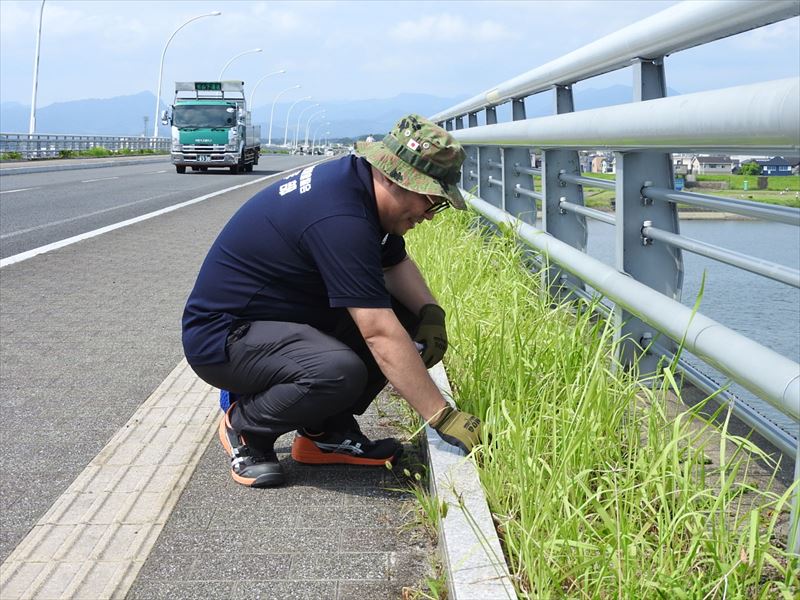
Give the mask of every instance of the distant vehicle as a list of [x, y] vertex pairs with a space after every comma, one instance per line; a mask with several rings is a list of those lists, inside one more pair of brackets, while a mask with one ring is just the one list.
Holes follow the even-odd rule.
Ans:
[[172, 125], [172, 135], [171, 160], [179, 174], [185, 173], [187, 167], [202, 171], [212, 168], [228, 168], [231, 173], [248, 172], [258, 163], [260, 152], [260, 127], [251, 125], [251, 115], [246, 106], [243, 81], [218, 81], [214, 82], [176, 82], [174, 102], [170, 114], [165, 110], [161, 123]]
[[334, 156], [334, 151], [331, 149], [327, 149], [325, 152], [325, 156]]

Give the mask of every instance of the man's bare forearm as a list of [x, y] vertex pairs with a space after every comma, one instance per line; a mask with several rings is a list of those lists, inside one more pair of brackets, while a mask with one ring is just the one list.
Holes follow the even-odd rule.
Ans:
[[429, 374], [412, 341], [396, 317], [391, 309], [350, 308], [349, 311], [364, 338], [380, 369], [402, 397], [427, 421], [441, 411], [447, 404]]
[[425, 280], [414, 261], [410, 257], [406, 257], [403, 261], [384, 271], [384, 278], [387, 290], [396, 299], [415, 314], [418, 314], [423, 305], [437, 303]]

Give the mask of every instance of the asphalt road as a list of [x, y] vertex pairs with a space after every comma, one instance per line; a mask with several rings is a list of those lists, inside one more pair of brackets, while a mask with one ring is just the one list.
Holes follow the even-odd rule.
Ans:
[[[183, 305], [208, 248], [233, 211], [272, 180], [267, 180], [25, 260], [0, 268], [0, 432], [0, 560], [4, 559], [66, 488], [181, 360], [180, 321]], [[113, 222], [313, 161], [311, 157], [263, 157], [259, 171], [246, 175], [183, 175], [151, 165], [2, 177], [2, 190], [33, 189], [1, 195], [3, 235], [33, 230], [3, 239], [3, 256]], [[170, 193], [159, 200], [150, 197]]]
[[48, 244], [244, 183], [316, 160], [321, 157], [277, 155], [263, 157], [252, 173], [232, 175], [226, 170], [177, 174], [167, 158], [162, 161], [149, 160], [141, 164], [87, 169], [16, 174], [0, 171], [0, 258], [4, 258]]

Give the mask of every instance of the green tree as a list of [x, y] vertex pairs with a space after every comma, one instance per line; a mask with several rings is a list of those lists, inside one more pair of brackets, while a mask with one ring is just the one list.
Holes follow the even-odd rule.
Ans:
[[756, 176], [761, 174], [761, 167], [758, 163], [754, 162], [747, 162], [740, 166], [739, 174], [742, 175], [752, 176]]

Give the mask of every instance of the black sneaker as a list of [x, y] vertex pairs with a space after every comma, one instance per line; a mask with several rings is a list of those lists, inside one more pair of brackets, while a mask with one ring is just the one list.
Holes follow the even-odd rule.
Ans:
[[235, 455], [231, 460], [231, 476], [236, 482], [246, 486], [258, 488], [271, 487], [282, 485], [285, 481], [285, 476], [274, 451], [262, 456], [254, 454], [248, 446], [239, 446], [235, 451]]
[[371, 441], [359, 431], [351, 431], [343, 433], [329, 432], [316, 434], [310, 433], [303, 429], [299, 429], [293, 441], [291, 455], [295, 461], [307, 464], [349, 464], [373, 466], [383, 466], [387, 461], [394, 464], [402, 454], [402, 446], [396, 438], [387, 438], [375, 441]]
[[219, 438], [226, 452], [231, 457], [231, 476], [236, 482], [246, 486], [260, 488], [282, 485], [286, 480], [282, 469], [274, 452], [268, 452], [262, 456], [258, 454], [245, 444], [245, 440], [235, 432], [230, 423], [230, 414], [233, 408], [233, 403], [221, 420], [218, 430]]

